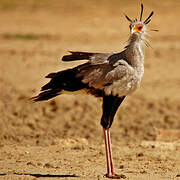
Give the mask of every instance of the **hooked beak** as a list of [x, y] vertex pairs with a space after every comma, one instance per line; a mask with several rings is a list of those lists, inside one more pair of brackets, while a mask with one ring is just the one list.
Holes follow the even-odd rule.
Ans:
[[139, 32], [139, 31], [136, 26], [135, 26], [131, 28], [131, 34], [138, 32]]

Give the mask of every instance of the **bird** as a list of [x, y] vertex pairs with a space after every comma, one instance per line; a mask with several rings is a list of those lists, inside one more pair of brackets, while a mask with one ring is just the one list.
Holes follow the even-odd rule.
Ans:
[[121, 174], [119, 175], [115, 173], [114, 163], [113, 163], [111, 142], [110, 133], [110, 129], [114, 119], [114, 117], [119, 107], [124, 100], [126, 96], [134, 92], [140, 85], [144, 72], [144, 48], [148, 43], [146, 38], [147, 30], [147, 25], [151, 20], [151, 18], [154, 12], [152, 11], [148, 17], [142, 22], [143, 10], [143, 4], [141, 4], [141, 8], [139, 20], [137, 18], [133, 20], [129, 18], [126, 14], [124, 14], [126, 18], [130, 23], [129, 27], [130, 29], [130, 34], [127, 45], [121, 52], [115, 53], [98, 53], [75, 51], [69, 51], [69, 54], [62, 57], [62, 61], [69, 62], [70, 61], [88, 60], [85, 63], [80, 65], [57, 72], [50, 73], [45, 77], [50, 79], [48, 83], [41, 87], [41, 91], [38, 95], [31, 98], [34, 102], [48, 100], [57, 96], [63, 94], [67, 92], [74, 93], [79, 91], [85, 93], [90, 94], [98, 98], [102, 99], [102, 115], [100, 123], [102, 127], [105, 141], [105, 145], [107, 168], [107, 173], [105, 174], [107, 178], [118, 179], [122, 178]]

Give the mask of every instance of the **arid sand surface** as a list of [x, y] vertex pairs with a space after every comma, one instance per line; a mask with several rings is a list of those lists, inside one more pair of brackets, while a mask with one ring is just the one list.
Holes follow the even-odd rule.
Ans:
[[[77, 50], [93, 52], [119, 52], [125, 47], [129, 34], [129, 22], [125, 19], [123, 12], [132, 18], [138, 17], [140, 10], [140, 2], [113, 0], [68, 0], [55, 1], [45, 0], [36, 1], [16, 0], [0, 0], [0, 7], [0, 96], [0, 179], [16, 180], [23, 179], [37, 179], [100, 180], [105, 179], [106, 163], [102, 129], [100, 125], [101, 111], [101, 101], [89, 95], [62, 95], [50, 101], [38, 103], [31, 103], [28, 99], [38, 93], [40, 89], [48, 80], [44, 78], [49, 72], [54, 72], [83, 63], [84, 62], [61, 62], [61, 58], [69, 50]], [[125, 175], [127, 180], [180, 180], [180, 46], [180, 0], [150, 1], [144, 0], [144, 19], [154, 10], [152, 21], [149, 25], [149, 30], [158, 28], [159, 32], [149, 31], [148, 36], [150, 47], [146, 48], [145, 74], [140, 89], [125, 100], [117, 113], [111, 131], [113, 147], [113, 155], [117, 173]]]

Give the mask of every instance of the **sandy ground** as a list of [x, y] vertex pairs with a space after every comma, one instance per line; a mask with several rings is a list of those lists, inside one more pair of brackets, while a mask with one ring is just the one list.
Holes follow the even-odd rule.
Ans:
[[[134, 18], [138, 16], [141, 3], [133, 1], [103, 0], [80, 1], [70, 0], [52, 1], [48, 0], [34, 1], [0, 0], [0, 20], [1, 24], [0, 33], [0, 122], [0, 179], [64, 179], [81, 180], [85, 179], [98, 180], [105, 179], [106, 168], [103, 136], [100, 124], [101, 112], [101, 102], [95, 98], [87, 95], [62, 95], [50, 101], [32, 104], [27, 100], [38, 93], [42, 85], [48, 81], [43, 77], [50, 72], [57, 71], [74, 66], [82, 62], [70, 63], [64, 63], [60, 60], [67, 50], [77, 50], [99, 52], [119, 52], [126, 44], [129, 34], [128, 21], [123, 17], [123, 12]], [[180, 0], [150, 1], [144, 1], [145, 8], [144, 19], [148, 16], [151, 10], [155, 11], [148, 29], [158, 29], [160, 32], [150, 32], [148, 37], [151, 47], [146, 49], [145, 75], [140, 89], [135, 93], [127, 98], [119, 110], [111, 129], [114, 159], [117, 172], [125, 175], [128, 180], [159, 180], [180, 179], [180, 120], [179, 116], [180, 110], [180, 27], [179, 21], [180, 13]]]

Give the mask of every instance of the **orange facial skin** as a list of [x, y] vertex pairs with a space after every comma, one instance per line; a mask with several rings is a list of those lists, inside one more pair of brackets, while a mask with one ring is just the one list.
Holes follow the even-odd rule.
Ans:
[[142, 30], [143, 29], [143, 25], [141, 24], [139, 24], [135, 26], [134, 30], [138, 32]]
[[131, 31], [132, 29], [133, 31], [134, 32], [141, 32], [143, 28], [143, 25], [141, 24], [133, 25], [131, 23], [129, 27]]

